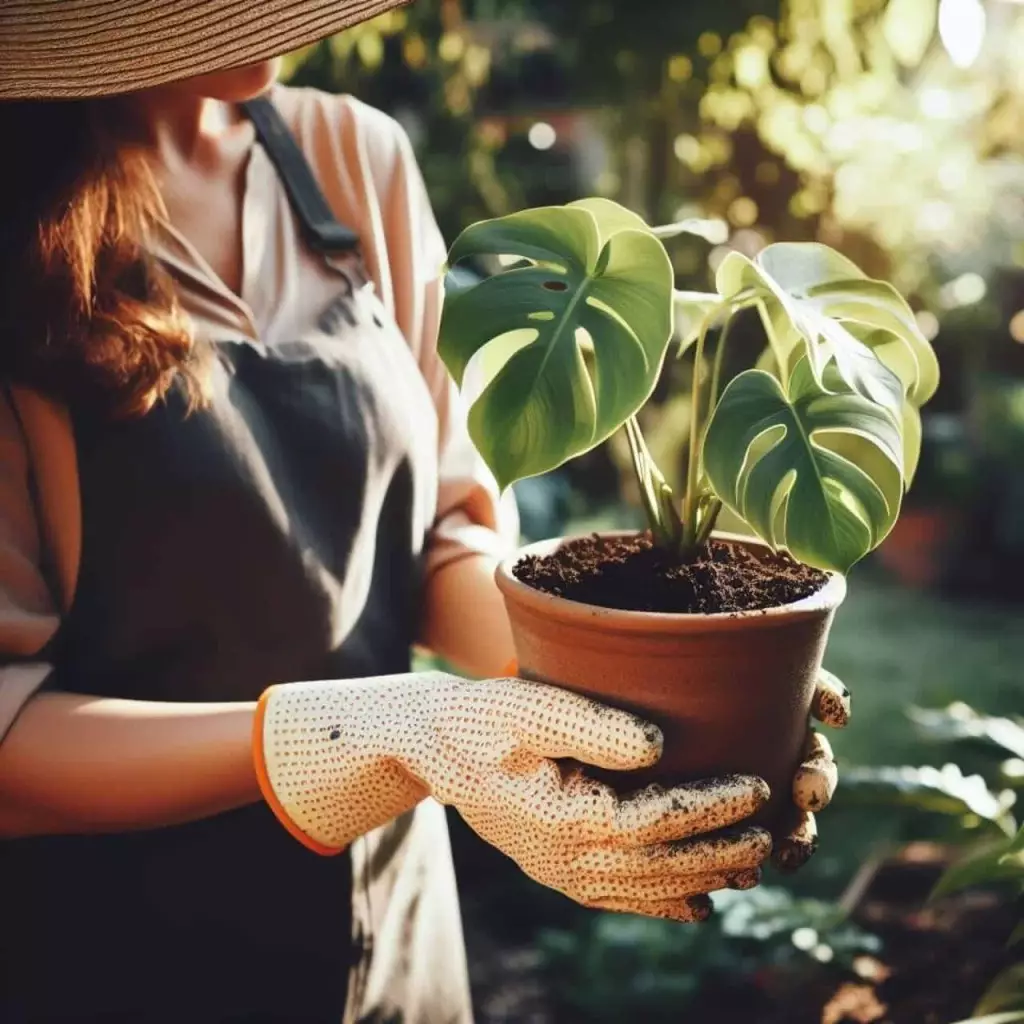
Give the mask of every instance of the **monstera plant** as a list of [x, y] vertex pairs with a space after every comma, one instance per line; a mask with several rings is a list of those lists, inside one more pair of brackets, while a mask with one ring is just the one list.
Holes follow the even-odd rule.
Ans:
[[[854, 264], [824, 245], [783, 243], [767, 246], [754, 261], [732, 251], [718, 267], [715, 293], [676, 292], [664, 240], [687, 225], [652, 230], [638, 216], [607, 200], [591, 199], [559, 207], [535, 209], [472, 225], [454, 242], [449, 263], [487, 255], [518, 258], [499, 273], [447, 299], [439, 352], [459, 384], [473, 358], [481, 359], [483, 383], [468, 415], [471, 436], [502, 486], [550, 470], [596, 446], [622, 427], [627, 432], [651, 530], [658, 543], [687, 558], [708, 538], [724, 503], [772, 547], [783, 546], [807, 565], [844, 572], [881, 542], [893, 525], [916, 465], [921, 439], [919, 410], [937, 389], [938, 364], [907, 303], [890, 284], [867, 278]], [[689, 471], [685, 494], [677, 501], [648, 454], [635, 416], [653, 391], [675, 334], [677, 355], [692, 347], [699, 364], [710, 333], [718, 332], [714, 368], [706, 397], [695, 372]], [[760, 363], [721, 387], [720, 373], [731, 323], [739, 311], [757, 309], [768, 341]]]
[[[689, 225], [651, 228], [635, 214], [608, 200], [588, 199], [561, 207], [532, 209], [472, 225], [457, 238], [449, 254], [450, 267], [472, 258], [499, 257], [499, 272], [446, 298], [439, 352], [460, 387], [472, 382], [469, 433], [502, 487], [559, 466], [625, 430], [650, 528], [645, 536], [608, 535], [551, 541], [525, 549], [498, 569], [497, 579], [509, 609], [521, 672], [640, 710], [663, 727], [666, 750], [653, 781], [723, 772], [755, 772], [768, 780], [781, 807], [805, 737], [806, 723], [832, 617], [845, 592], [844, 574], [883, 540], [894, 524], [917, 463], [921, 439], [919, 410], [938, 387], [938, 364], [907, 303], [889, 283], [870, 279], [851, 262], [822, 244], [769, 245], [753, 260], [731, 251], [718, 266], [713, 293], [677, 292], [665, 242]], [[645, 444], [636, 415], [652, 394], [668, 354], [695, 357], [686, 493], [674, 495]], [[722, 378], [731, 327], [744, 310], [758, 311], [766, 348], [755, 364], [726, 383]], [[723, 506], [748, 526], [741, 538], [714, 532]], [[714, 343], [711, 374], [701, 374], [709, 343]]]

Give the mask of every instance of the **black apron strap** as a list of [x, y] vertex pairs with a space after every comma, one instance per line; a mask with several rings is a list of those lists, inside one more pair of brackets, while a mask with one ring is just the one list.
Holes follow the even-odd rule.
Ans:
[[305, 157], [274, 104], [265, 96], [240, 104], [253, 124], [259, 139], [279, 174], [294, 212], [301, 224], [306, 241], [316, 251], [324, 255], [356, 250], [359, 245], [358, 235], [337, 220], [321, 190]]

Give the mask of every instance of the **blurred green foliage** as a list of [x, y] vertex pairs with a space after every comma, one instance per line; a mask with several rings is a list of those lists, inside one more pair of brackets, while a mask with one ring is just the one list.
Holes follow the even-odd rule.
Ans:
[[[616, 195], [624, 188], [624, 167], [614, 167], [599, 180], [573, 181], [560, 151], [546, 153], [528, 144], [526, 134], [536, 117], [553, 112], [593, 113], [618, 148], [614, 164], [640, 164], [641, 183], [628, 190], [650, 200], [648, 214], [655, 217], [666, 201], [664, 176], [645, 173], [659, 158], [667, 169], [678, 163], [671, 151], [672, 132], [684, 122], [694, 120], [714, 55], [708, 39], [720, 40], [741, 29], [752, 16], [777, 15], [777, 3], [767, 0], [742, 0], [720, 5], [681, 4], [668, 0], [635, 0], [626, 19], [610, 0], [532, 0], [418, 0], [414, 5], [389, 13], [287, 58], [284, 76], [295, 84], [350, 92], [394, 114], [410, 126], [442, 228], [450, 238], [471, 221], [537, 203], [548, 191], [560, 203], [585, 190]], [[702, 46], [705, 55], [690, 59]]]
[[538, 939], [559, 1005], [580, 1015], [575, 1019], [612, 1024], [627, 1020], [641, 1020], [655, 1024], [674, 1022], [709, 980], [718, 976], [737, 982], [768, 968], [792, 976], [795, 985], [802, 974], [819, 973], [826, 962], [838, 973], [849, 969], [858, 954], [879, 952], [881, 945], [877, 938], [846, 920], [846, 914], [835, 904], [794, 896], [783, 888], [763, 886], [747, 892], [726, 891], [715, 895], [716, 914], [701, 928], [681, 928], [672, 922], [607, 914], [593, 915], [577, 930], [543, 930]]
[[[295, 83], [351, 92], [397, 116], [411, 134], [443, 232], [450, 239], [472, 221], [532, 205], [563, 203], [590, 193], [614, 198], [655, 222], [695, 215], [709, 219], [708, 237], [673, 242], [672, 257], [680, 287], [702, 288], [729, 247], [752, 255], [768, 241], [818, 239], [848, 254], [872, 276], [890, 277], [914, 298], [943, 361], [943, 383], [931, 410], [974, 416], [988, 394], [982, 376], [1024, 377], [1024, 348], [1010, 341], [1007, 325], [1024, 299], [1020, 270], [1024, 256], [1024, 74], [1016, 57], [1024, 40], [1024, 9], [1015, 4], [990, 4], [987, 43], [969, 68], [953, 61], [938, 39], [938, 0], [736, 0], [726, 3], [633, 0], [626, 18], [614, 0], [421, 0], [289, 57], [285, 74]], [[1024, 544], [1007, 525], [1021, 469], [1003, 459], [972, 475], [931, 456], [927, 427], [921, 491], [952, 495], [977, 518], [990, 506], [1004, 540], [998, 552], [1024, 562]], [[671, 485], [685, 473], [689, 364], [670, 361], [642, 426]], [[622, 493], [634, 501], [626, 445], [618, 438], [570, 473], [575, 485], [589, 488], [591, 501]], [[971, 443], [1013, 432], [1003, 416], [978, 427]], [[759, 343], [752, 322], [734, 338], [737, 362]], [[995, 561], [981, 571], [983, 587], [996, 571]]]
[[[701, 929], [683, 929], [666, 922], [593, 914], [576, 927], [541, 931], [539, 939], [557, 1000], [585, 1020], [617, 1022], [633, 1016], [652, 1022], [676, 1020], [692, 999], [720, 978], [734, 990], [771, 971], [777, 985], [784, 979], [791, 989], [832, 976], [847, 976], [858, 954], [885, 953], [880, 940], [849, 920], [847, 910], [837, 902], [796, 895], [792, 889], [769, 884], [748, 892], [722, 892], [714, 895], [716, 914]], [[1013, 816], [1014, 789], [1024, 774], [1024, 719], [983, 714], [959, 701], [945, 708], [910, 710], [920, 740], [942, 760], [966, 746], [976, 749], [979, 772], [968, 776], [952, 762], [944, 767], [845, 769], [842, 774], [842, 804], [879, 816], [896, 807], [900, 812], [903, 840], [941, 834], [945, 839], [968, 844], [966, 856], [948, 871], [933, 892], [936, 899], [969, 887], [1007, 887], [1012, 897], [1024, 894], [1024, 828], [1018, 828]], [[978, 1014], [1024, 1011], [1024, 974], [1021, 966], [1011, 966], [994, 980], [976, 1008]], [[1010, 936], [1010, 945], [1024, 941], [1024, 923]], [[830, 813], [822, 817], [827, 836], [836, 833]], [[931, 827], [937, 817], [948, 826], [939, 834]]]

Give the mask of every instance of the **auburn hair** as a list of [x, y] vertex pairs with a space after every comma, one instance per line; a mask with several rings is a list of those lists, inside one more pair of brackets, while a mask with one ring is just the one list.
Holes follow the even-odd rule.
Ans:
[[8, 140], [0, 190], [0, 380], [31, 386], [66, 403], [118, 417], [141, 415], [165, 394], [177, 377], [184, 383], [191, 407], [197, 405], [202, 395], [193, 340], [169, 278], [147, 252], [144, 242], [164, 209], [156, 183], [135, 135], [128, 106], [121, 98], [66, 101], [0, 101], [0, 138]]

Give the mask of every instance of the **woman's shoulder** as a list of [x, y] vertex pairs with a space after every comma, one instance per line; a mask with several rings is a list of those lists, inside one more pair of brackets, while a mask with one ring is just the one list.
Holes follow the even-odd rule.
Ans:
[[[297, 141], [338, 218], [361, 233], [367, 258], [383, 295], [400, 291], [418, 292], [427, 280], [435, 281], [447, 251], [436, 223], [426, 189], [409, 137], [398, 120], [352, 96], [277, 85], [271, 96]], [[407, 336], [415, 329], [405, 328]]]
[[388, 172], [403, 164], [414, 160], [407, 133], [395, 118], [349, 94], [335, 94], [308, 87], [295, 87], [278, 84], [273, 90], [272, 99], [306, 153], [320, 159], [329, 154], [342, 161], [354, 156], [369, 163], [375, 174]]

